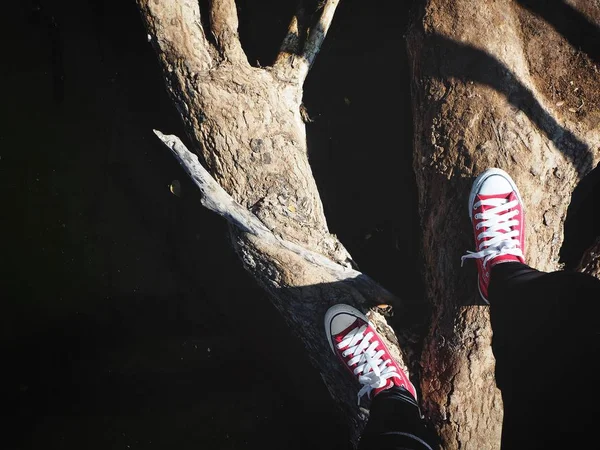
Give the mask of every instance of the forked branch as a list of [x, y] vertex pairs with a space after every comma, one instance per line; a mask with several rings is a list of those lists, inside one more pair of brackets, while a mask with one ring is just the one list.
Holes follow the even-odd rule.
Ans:
[[319, 17], [315, 24], [306, 32], [306, 38], [302, 46], [303, 24], [302, 16], [300, 13], [296, 14], [292, 20], [276, 61], [275, 66], [280, 72], [297, 79], [300, 85], [302, 85], [320, 50], [324, 40], [331, 25], [335, 12], [340, 0], [325, 0], [319, 11]]

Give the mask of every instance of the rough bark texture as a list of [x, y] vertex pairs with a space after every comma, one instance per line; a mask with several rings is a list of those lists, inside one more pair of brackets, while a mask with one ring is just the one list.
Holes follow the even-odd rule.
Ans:
[[[355, 442], [367, 415], [357, 405], [356, 386], [329, 348], [322, 324], [325, 310], [334, 303], [349, 303], [366, 311], [380, 303], [399, 305], [398, 301], [371, 279], [355, 270], [349, 254], [335, 236], [329, 233], [318, 192], [307, 158], [305, 126], [301, 116], [302, 84], [324, 38], [338, 2], [330, 0], [324, 3], [318, 22], [307, 31], [303, 44], [287, 35], [275, 66], [258, 69], [249, 65], [237, 37], [237, 16], [234, 0], [213, 0], [208, 11], [213, 42], [209, 42], [203, 29], [197, 0], [137, 0], [163, 68], [169, 90], [181, 114], [194, 148], [198, 150], [212, 178], [176, 138], [159, 134], [201, 189], [205, 205], [230, 220], [232, 242], [245, 267], [271, 295], [274, 304], [305, 345], [310, 356], [335, 400], [339, 403], [351, 425], [351, 436]], [[371, 310], [369, 316], [387, 340], [391, 350], [401, 363], [404, 359], [394, 333], [380, 313]], [[296, 19], [290, 27], [290, 34], [296, 33], [299, 25]]]
[[[530, 265], [541, 270], [556, 270], [563, 236], [563, 224], [572, 193], [577, 183], [598, 161], [600, 154], [598, 67], [589, 56], [572, 47], [569, 36], [561, 36], [557, 26], [530, 6], [507, 0], [480, 2], [469, 0], [428, 0], [409, 30], [407, 43], [413, 70], [414, 160], [422, 222], [427, 293], [435, 311], [422, 356], [422, 388], [426, 411], [436, 426], [446, 449], [499, 449], [502, 415], [502, 402], [494, 381], [494, 360], [490, 346], [492, 336], [487, 307], [482, 305], [477, 292], [474, 264], [461, 269], [460, 256], [473, 246], [466, 202], [473, 178], [488, 167], [499, 167], [509, 172], [519, 187], [525, 203], [527, 239], [526, 259]], [[569, 8], [580, 8], [589, 20], [598, 22], [582, 1], [569, 1]]]

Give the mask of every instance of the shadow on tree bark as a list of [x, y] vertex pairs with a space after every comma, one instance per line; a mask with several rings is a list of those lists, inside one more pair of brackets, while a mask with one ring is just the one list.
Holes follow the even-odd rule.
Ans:
[[550, 2], [541, 0], [516, 0], [520, 5], [542, 18], [560, 34], [567, 39], [574, 48], [580, 49], [599, 65], [600, 63], [600, 29], [583, 14], [568, 4], [563, 0], [558, 0]]
[[556, 146], [572, 163], [580, 176], [587, 174], [592, 169], [592, 157], [589, 147], [570, 131], [559, 124], [556, 119], [549, 114], [536, 98], [532, 91], [521, 82], [518, 77], [494, 56], [482, 50], [452, 40], [440, 35], [433, 34], [427, 37], [424, 46], [437, 56], [430, 59], [439, 61], [439, 67], [428, 64], [422, 66], [424, 76], [438, 77], [442, 80], [452, 78], [457, 78], [464, 82], [474, 82], [489, 86], [504, 96], [512, 105], [525, 113], [529, 118]]

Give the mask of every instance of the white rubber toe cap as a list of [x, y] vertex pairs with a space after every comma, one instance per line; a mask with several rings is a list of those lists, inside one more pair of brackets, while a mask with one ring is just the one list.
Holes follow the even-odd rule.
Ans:
[[500, 175], [493, 175], [488, 177], [487, 177], [480, 187], [478, 195], [492, 195], [507, 194], [513, 191], [512, 187], [508, 180], [504, 177]]
[[324, 321], [325, 329], [330, 346], [334, 352], [332, 337], [340, 333], [348, 328], [359, 318], [368, 323], [368, 319], [358, 310], [346, 304], [339, 304], [333, 306], [326, 312]]

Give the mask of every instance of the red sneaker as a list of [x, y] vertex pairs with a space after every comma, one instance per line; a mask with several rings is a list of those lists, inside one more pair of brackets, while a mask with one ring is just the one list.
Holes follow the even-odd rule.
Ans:
[[358, 403], [365, 393], [370, 397], [394, 386], [404, 387], [416, 399], [416, 391], [406, 374], [394, 360], [380, 337], [362, 313], [349, 305], [339, 304], [330, 308], [325, 315], [325, 330], [332, 351], [338, 355], [344, 364], [358, 380], [362, 387], [358, 393]]
[[475, 258], [478, 270], [478, 286], [481, 297], [487, 304], [488, 290], [491, 270], [494, 265], [506, 262], [519, 262], [524, 263], [524, 236], [525, 226], [522, 199], [514, 182], [508, 174], [500, 169], [492, 168], [479, 175], [473, 185], [469, 199], [469, 215], [472, 222], [475, 239], [476, 252], [469, 252], [461, 258], [461, 266], [465, 259]]

